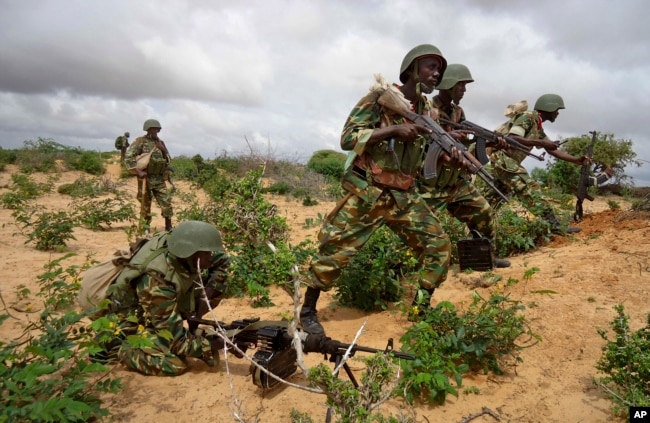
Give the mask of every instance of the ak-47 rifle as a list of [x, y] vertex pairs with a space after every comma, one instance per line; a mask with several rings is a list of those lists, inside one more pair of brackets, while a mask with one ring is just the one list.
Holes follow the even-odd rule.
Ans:
[[[592, 196], [588, 194], [588, 188], [590, 185], [591, 163], [585, 161], [582, 166], [581, 173], [576, 194], [577, 199], [576, 204], [575, 212], [573, 217], [575, 222], [580, 222], [583, 218], [583, 203], [584, 199], [591, 201], [595, 200]], [[588, 133], [592, 134], [592, 140], [585, 153], [585, 157], [593, 158], [593, 152], [597, 135], [597, 131], [591, 131]]]
[[[282, 321], [262, 321], [258, 318], [237, 320], [229, 324], [193, 317], [188, 317], [189, 329], [194, 333], [200, 325], [210, 326], [213, 330], [224, 329], [222, 333], [229, 338], [243, 353], [249, 348], [258, 348], [253, 357], [253, 361], [268, 371], [281, 378], [285, 378], [293, 374], [297, 369], [296, 360], [298, 355], [293, 347], [293, 338], [288, 332], [288, 322]], [[305, 332], [298, 332], [303, 345], [303, 352], [307, 353], [311, 352], [322, 353], [326, 356], [330, 354], [330, 361], [339, 364], [346, 351], [350, 350], [349, 356], [353, 356], [357, 351], [371, 353], [381, 352], [386, 354], [390, 354], [396, 358], [408, 360], [415, 360], [415, 356], [407, 353], [393, 351], [393, 338], [389, 339], [386, 348], [382, 350], [357, 345], [346, 344], [321, 335], [311, 335]], [[266, 390], [276, 385], [280, 382], [251, 363], [251, 371], [253, 383]], [[207, 332], [205, 336], [209, 338], [215, 351], [224, 347], [224, 342], [222, 338], [214, 333]], [[344, 368], [352, 381], [356, 384], [353, 374], [345, 363]], [[238, 359], [243, 357], [233, 350]]]
[[391, 89], [387, 89], [377, 100], [380, 105], [416, 124], [421, 125], [432, 131], [428, 136], [429, 144], [423, 167], [423, 177], [427, 180], [437, 177], [437, 165], [440, 155], [444, 150], [450, 157], [454, 147], [461, 152], [464, 158], [469, 164], [468, 170], [473, 174], [477, 175], [483, 179], [487, 185], [508, 202], [508, 198], [495, 186], [493, 177], [484, 169], [482, 164], [472, 155], [462, 143], [458, 142], [452, 137], [434, 120], [429, 116], [425, 115], [421, 115], [412, 111], [396, 93]]
[[498, 144], [498, 138], [503, 138], [510, 148], [525, 153], [530, 157], [534, 158], [540, 161], [544, 161], [544, 158], [532, 153], [530, 148], [523, 145], [513, 138], [495, 131], [492, 131], [467, 120], [457, 123], [440, 117], [440, 122], [456, 129], [471, 131], [477, 139], [476, 142], [476, 157], [484, 166], [489, 160], [486, 153], [486, 143], [489, 142], [494, 144]]

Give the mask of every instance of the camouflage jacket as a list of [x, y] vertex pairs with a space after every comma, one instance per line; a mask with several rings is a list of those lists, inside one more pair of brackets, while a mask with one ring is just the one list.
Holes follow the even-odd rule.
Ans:
[[[367, 175], [367, 179], [370, 184], [390, 188], [405, 190], [413, 186], [413, 181], [421, 169], [426, 138], [420, 135], [414, 142], [404, 142], [399, 139], [383, 140], [372, 145], [367, 144], [374, 130], [387, 126], [405, 123], [405, 119], [395, 113], [386, 110], [376, 102], [384, 91], [378, 90], [372, 90], [357, 103], [346, 120], [341, 138], [341, 149], [355, 152], [356, 156], [353, 163], [353, 167], [361, 168]], [[429, 109], [428, 103], [424, 97], [422, 102], [424, 109], [420, 113], [428, 113]], [[390, 143], [393, 147], [392, 151], [388, 148]]]
[[[534, 110], [528, 110], [513, 116], [508, 122], [497, 129], [500, 132], [506, 135], [517, 135], [525, 138], [542, 140], [549, 139], [545, 133], [542, 126], [542, 119], [538, 112]], [[526, 155], [524, 152], [512, 149], [504, 150], [507, 155], [518, 161], [520, 163], [525, 159]], [[532, 147], [528, 147], [528, 151], [532, 150]]]
[[132, 143], [125, 156], [125, 162], [128, 168], [134, 168], [139, 155], [155, 150], [153, 152], [147, 168], [147, 174], [152, 176], [161, 175], [168, 169], [170, 158], [166, 156], [162, 150], [156, 147], [156, 141], [147, 135], [139, 137]]

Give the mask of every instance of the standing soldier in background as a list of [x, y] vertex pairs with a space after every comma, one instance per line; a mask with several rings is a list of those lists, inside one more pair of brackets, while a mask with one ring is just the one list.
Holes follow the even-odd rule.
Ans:
[[[471, 175], [459, 168], [446, 164], [440, 168], [437, 178], [427, 180], [420, 178], [418, 182], [418, 187], [422, 196], [428, 205], [434, 210], [441, 213], [446, 209], [451, 215], [467, 225], [473, 237], [487, 237], [491, 243], [493, 255], [495, 250], [494, 242], [495, 232], [492, 207], [472, 183]], [[466, 119], [463, 109], [459, 104], [466, 91], [466, 85], [474, 81], [468, 68], [461, 64], [449, 64], [440, 83], [436, 87], [440, 93], [432, 98], [433, 114], [434, 119], [442, 118], [453, 123], [460, 123]], [[492, 261], [494, 267], [501, 268], [510, 267], [510, 261], [493, 257]], [[458, 140], [468, 147], [473, 142], [464, 136]], [[443, 123], [442, 127], [449, 132], [454, 129], [446, 127]]]
[[[567, 233], [575, 233], [580, 232], [581, 228], [573, 227], [563, 228], [549, 203], [543, 199], [540, 185], [532, 179], [526, 170], [521, 164], [527, 153], [512, 149], [495, 151], [490, 156], [489, 172], [494, 175], [496, 187], [507, 195], [513, 194], [519, 199], [523, 206], [535, 215], [547, 221], [550, 225], [552, 233], [561, 235]], [[513, 106], [509, 106], [506, 110], [506, 116], [511, 117], [508, 121], [496, 130], [507, 135], [532, 150], [533, 147], [541, 148], [557, 159], [564, 160], [579, 165], [591, 160], [587, 156], [576, 157], [558, 149], [558, 144], [547, 137], [542, 126], [543, 121], [554, 122], [559, 114], [559, 110], [565, 108], [562, 97], [556, 94], [544, 94], [538, 98], [534, 106], [534, 110], [518, 110]], [[486, 187], [482, 193], [490, 202], [495, 208], [499, 200]]]
[[168, 231], [172, 229], [171, 219], [173, 212], [171, 201], [171, 195], [166, 186], [165, 179], [169, 172], [169, 167], [171, 160], [168, 150], [163, 141], [157, 136], [161, 129], [160, 123], [154, 119], [149, 119], [144, 122], [143, 129], [148, 133], [144, 136], [139, 137], [135, 140], [127, 152], [125, 160], [128, 169], [138, 177], [138, 192], [137, 197], [141, 204], [140, 220], [141, 224], [140, 231], [148, 231], [151, 221], [151, 202], [153, 196], [161, 209], [161, 214], [165, 220], [165, 230]]
[[129, 132], [125, 132], [123, 136], [118, 136], [115, 141], [115, 148], [121, 152], [120, 164], [124, 165], [125, 155], [127, 150], [129, 146], [129, 142], [128, 139], [130, 135], [130, 133]]

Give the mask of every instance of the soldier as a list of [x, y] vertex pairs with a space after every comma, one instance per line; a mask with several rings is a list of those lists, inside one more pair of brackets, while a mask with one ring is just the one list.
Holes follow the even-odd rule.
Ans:
[[124, 164], [125, 156], [128, 146], [129, 148], [129, 143], [128, 138], [130, 137], [130, 133], [129, 132], [125, 132], [123, 136], [118, 136], [115, 141], [115, 147], [118, 151], [119, 149], [121, 153], [120, 163]]
[[[199, 221], [184, 221], [170, 232], [162, 232], [154, 235], [136, 254], [108, 290], [109, 308], [109, 320], [113, 314], [118, 322], [117, 336], [109, 343], [108, 352], [105, 356], [92, 358], [103, 359], [117, 355], [118, 360], [127, 367], [147, 375], [179, 375], [187, 370], [186, 357], [199, 358], [211, 366], [215, 364], [217, 351], [213, 351], [211, 340], [185, 328], [183, 322], [190, 316], [201, 316], [207, 312], [207, 306], [201, 290], [195, 289], [199, 271], [203, 269], [207, 297], [213, 304], [218, 301], [224, 290], [229, 260], [224, 250], [219, 231], [211, 224]], [[123, 342], [130, 335], [138, 335], [148, 340], [146, 344]]]
[[[495, 233], [492, 209], [490, 205], [473, 184], [470, 176], [459, 168], [445, 165], [439, 169], [438, 177], [427, 181], [422, 178], [418, 180], [418, 187], [423, 198], [432, 209], [441, 212], [446, 209], [450, 214], [467, 225], [472, 235], [476, 237], [485, 237], [490, 240], [494, 251], [494, 239]], [[438, 87], [439, 94], [432, 98], [433, 118], [443, 118], [456, 124], [466, 120], [464, 111], [459, 104], [466, 91], [466, 85], [474, 81], [468, 68], [461, 64], [449, 64]], [[510, 267], [510, 261], [493, 257], [492, 262], [494, 267], [501, 268]], [[470, 148], [471, 141], [461, 134], [458, 140]], [[448, 131], [453, 130], [442, 125]]]
[[[511, 149], [495, 151], [491, 154], [489, 168], [495, 179], [496, 186], [506, 194], [514, 194], [529, 211], [547, 221], [551, 227], [551, 232], [555, 234], [574, 233], [580, 232], [581, 228], [571, 227], [563, 229], [552, 208], [542, 197], [541, 189], [538, 183], [531, 178], [526, 170], [521, 164], [526, 156], [524, 152]], [[511, 137], [531, 150], [535, 147], [542, 148], [555, 158], [581, 165], [592, 160], [586, 156], [576, 157], [558, 149], [558, 144], [547, 137], [542, 126], [543, 121], [554, 122], [559, 114], [559, 110], [565, 108], [562, 97], [556, 94], [544, 94], [538, 98], [534, 106], [534, 110], [527, 110], [514, 112], [509, 121], [497, 130]], [[483, 190], [484, 196], [489, 200], [493, 207], [497, 206], [499, 200], [487, 188]]]
[[[147, 134], [136, 139], [127, 152], [125, 161], [130, 171], [138, 176], [138, 191], [137, 198], [141, 204], [140, 218], [142, 231], [148, 231], [151, 221], [151, 202], [153, 196], [161, 209], [161, 214], [165, 220], [165, 230], [171, 230], [172, 226], [171, 219], [173, 212], [171, 201], [171, 195], [167, 188], [165, 181], [168, 177], [171, 158], [165, 144], [157, 135], [161, 130], [161, 124], [156, 119], [149, 119], [144, 122], [143, 129]], [[142, 159], [145, 153], [151, 153], [150, 157], [146, 166], [138, 165], [138, 158]]]
[[[340, 276], [343, 268], [381, 225], [386, 225], [410, 247], [422, 266], [419, 283], [427, 299], [446, 278], [451, 249], [449, 238], [444, 232], [437, 218], [424, 202], [415, 188], [415, 180], [422, 166], [422, 152], [427, 139], [421, 134], [430, 133], [427, 128], [412, 123], [383, 108], [377, 101], [386, 90], [392, 90], [403, 98], [406, 105], [421, 114], [428, 113], [429, 103], [423, 94], [431, 93], [446, 68], [446, 61], [436, 46], [425, 44], [416, 47], [407, 53], [400, 68], [400, 80], [404, 86], [391, 85], [378, 78], [378, 82], [355, 106], [346, 121], [341, 138], [342, 150], [354, 151], [355, 155], [342, 180], [344, 196], [326, 218], [318, 235], [319, 249], [310, 266], [310, 278], [300, 314], [301, 325], [306, 332], [316, 335], [325, 333], [317, 317], [317, 301], [322, 290], [329, 290]], [[445, 158], [464, 165], [462, 155], [454, 150], [454, 158]]]

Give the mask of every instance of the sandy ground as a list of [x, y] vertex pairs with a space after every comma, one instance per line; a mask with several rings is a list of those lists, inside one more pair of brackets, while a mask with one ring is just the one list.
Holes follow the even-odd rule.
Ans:
[[[532, 252], [511, 258], [512, 268], [497, 270], [505, 282], [511, 276], [520, 283], [500, 288], [527, 306], [525, 313], [534, 331], [541, 335], [543, 342], [522, 352], [523, 362], [502, 376], [469, 375], [464, 377], [464, 386], [478, 387], [478, 394], [460, 392], [459, 398], [452, 397], [442, 406], [416, 404], [412, 410], [419, 422], [460, 422], [465, 417], [487, 407], [499, 416], [502, 422], [623, 422], [610, 414], [610, 402], [592, 382], [604, 342], [596, 332], [597, 327], [609, 329], [614, 304], [624, 304], [634, 329], [642, 326], [649, 312], [650, 270], [649, 254], [650, 222], [629, 212], [629, 204], [621, 198], [608, 197], [585, 203], [585, 220], [579, 224], [583, 231], [575, 236], [554, 238], [549, 244]], [[280, 387], [264, 392], [252, 384], [248, 362], [231, 357], [228, 374], [223, 361], [219, 370], [211, 371], [197, 360], [189, 372], [179, 377], [145, 377], [115, 365], [113, 375], [122, 378], [125, 390], [106, 400], [117, 422], [234, 422], [233, 411], [244, 418], [240, 421], [288, 422], [291, 409], [310, 414], [316, 421], [325, 421], [325, 397], [288, 387]], [[16, 301], [16, 287], [22, 284], [38, 292], [37, 278], [48, 260], [60, 257], [65, 253], [38, 251], [19, 234], [9, 210], [0, 209], [1, 291], [6, 304], [22, 308]], [[359, 344], [383, 349], [389, 336], [398, 341], [410, 324], [398, 310], [370, 313], [339, 307], [327, 293], [320, 302], [321, 314], [328, 335], [343, 342], [350, 342], [361, 325], [367, 322]], [[78, 254], [68, 262], [83, 264], [86, 253], [95, 252], [99, 260], [107, 257], [116, 248], [128, 245], [125, 225], [118, 225], [100, 233], [78, 228], [68, 250]], [[222, 321], [255, 316], [271, 319], [290, 314], [293, 305], [282, 290], [274, 290], [271, 295], [276, 307], [254, 310], [245, 299], [228, 299], [218, 307], [217, 314]], [[305, 219], [327, 213], [332, 207], [332, 202], [306, 208], [294, 199], [273, 196], [273, 201], [292, 227], [292, 239], [297, 242], [308, 237], [314, 238], [318, 228], [304, 229]], [[435, 294], [434, 302], [448, 300], [461, 307], [471, 301], [472, 290], [466, 284], [467, 276], [450, 272], [449, 278]], [[38, 316], [11, 308], [11, 312], [21, 320], [8, 319], [0, 329], [0, 338], [5, 341], [18, 334], [27, 321]], [[39, 199], [40, 204], [61, 209], [69, 208], [70, 197], [58, 195], [54, 192]], [[0, 174], [0, 194], [7, 191], [11, 172], [17, 170], [10, 166]], [[135, 181], [112, 177], [135, 199]], [[74, 172], [64, 172], [55, 184], [70, 183], [80, 176]], [[305, 364], [312, 366], [322, 361], [322, 355], [308, 354]], [[610, 211], [605, 200], [614, 198], [622, 206], [620, 211]], [[523, 280], [524, 271], [533, 267], [540, 269], [530, 280]], [[472, 420], [477, 423], [497, 421], [493, 416], [483, 415]], [[358, 377], [364, 368], [357, 360], [349, 364]], [[289, 379], [298, 384], [305, 383], [302, 374], [298, 373]], [[409, 408], [395, 399], [389, 405], [396, 408]], [[153, 221], [159, 231], [165, 225], [158, 216]], [[492, 288], [477, 288], [482, 295], [488, 295]], [[555, 294], [538, 292], [552, 290]]]

